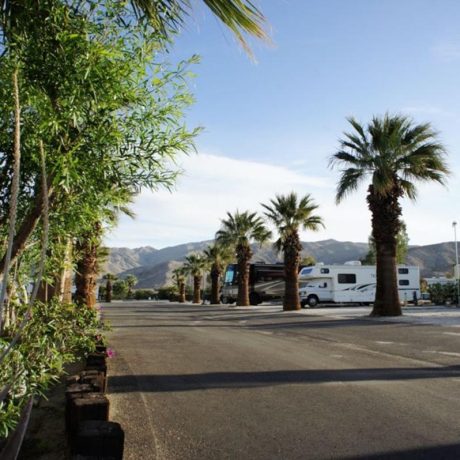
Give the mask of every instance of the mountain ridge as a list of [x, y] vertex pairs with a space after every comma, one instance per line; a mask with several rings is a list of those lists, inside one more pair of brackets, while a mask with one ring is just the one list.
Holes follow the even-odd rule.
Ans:
[[[156, 288], [172, 283], [172, 271], [181, 264], [186, 256], [191, 253], [203, 251], [212, 241], [190, 242], [158, 249], [148, 246], [144, 246], [136, 248], [110, 248], [110, 254], [108, 260], [102, 269], [101, 274], [109, 272], [124, 278], [129, 274], [134, 274], [138, 279], [137, 288]], [[455, 259], [454, 246], [452, 242], [425, 245], [409, 246], [407, 260], [407, 265], [416, 265], [420, 267], [422, 277], [439, 276], [451, 272]], [[341, 263], [352, 260], [358, 260], [364, 257], [368, 250], [368, 243], [345, 241], [340, 241], [333, 239], [311, 242], [302, 242], [303, 249], [302, 256], [311, 255], [318, 261], [326, 264]], [[268, 263], [280, 262], [281, 258], [273, 249], [272, 244], [261, 246], [256, 245], [252, 246], [254, 254], [252, 260]]]

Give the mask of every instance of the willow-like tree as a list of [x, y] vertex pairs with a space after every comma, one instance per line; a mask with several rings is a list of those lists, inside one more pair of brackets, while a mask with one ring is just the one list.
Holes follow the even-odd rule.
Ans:
[[193, 278], [193, 303], [197, 304], [201, 303], [201, 284], [204, 270], [206, 270], [207, 262], [204, 256], [199, 254], [191, 254], [185, 258], [184, 268], [188, 274], [190, 274]]
[[321, 217], [315, 214], [318, 207], [309, 194], [299, 198], [294, 191], [287, 195], [277, 195], [275, 199], [270, 200], [270, 204], [262, 204], [265, 210], [264, 214], [276, 227], [279, 237], [274, 244], [276, 250], [283, 253], [284, 257], [285, 275], [285, 292], [283, 300], [283, 310], [297, 310], [301, 309], [299, 294], [298, 274], [299, 270], [300, 256], [302, 249], [299, 233], [299, 229], [317, 231], [323, 224]]
[[210, 267], [211, 287], [211, 304], [220, 304], [220, 284], [221, 278], [226, 266], [230, 261], [232, 257], [232, 253], [229, 248], [218, 244], [212, 244], [205, 249], [204, 254]]
[[272, 235], [265, 225], [263, 219], [255, 213], [247, 211], [241, 213], [236, 210], [235, 214], [227, 213], [227, 218], [221, 221], [221, 228], [216, 234], [216, 242], [231, 249], [237, 260], [238, 268], [238, 286], [237, 305], [242, 306], [250, 306], [249, 291], [249, 277], [250, 261], [252, 256], [251, 243], [257, 243], [262, 244], [268, 240]]
[[[98, 7], [114, 11], [117, 7], [117, 17], [123, 21], [128, 27], [132, 22], [133, 11], [139, 20], [147, 19], [156, 31], [167, 39], [172, 35], [177, 33], [192, 10], [192, 2], [188, 0], [133, 0], [129, 2], [123, 1], [102, 0], [98, 2], [91, 0], [71, 2], [73, 14], [79, 14], [96, 9]], [[202, 0], [212, 13], [231, 31], [247, 52], [251, 53], [246, 36], [252, 36], [268, 42], [268, 35], [265, 29], [266, 20], [261, 11], [249, 0]], [[18, 31], [27, 27], [27, 21], [37, 15], [38, 5], [37, 0], [0, 0], [0, 24], [6, 37], [10, 37]], [[63, 0], [47, 0], [48, 5], [66, 4]]]
[[337, 187], [336, 202], [341, 202], [345, 196], [356, 190], [365, 179], [370, 177], [371, 182], [367, 190], [367, 201], [372, 217], [372, 237], [375, 242], [376, 249], [377, 281], [376, 296], [372, 316], [397, 316], [402, 314], [398, 291], [396, 270], [397, 236], [400, 230], [402, 210], [399, 199], [406, 197], [414, 201], [417, 195], [416, 182], [437, 182], [444, 185], [449, 172], [445, 159], [445, 146], [439, 141], [438, 136], [429, 123], [415, 125], [409, 117], [386, 114], [383, 118], [374, 117], [367, 126], [363, 126], [353, 118], [348, 119], [354, 131], [345, 133], [340, 143], [340, 149], [331, 157], [331, 166], [341, 167], [341, 176]]

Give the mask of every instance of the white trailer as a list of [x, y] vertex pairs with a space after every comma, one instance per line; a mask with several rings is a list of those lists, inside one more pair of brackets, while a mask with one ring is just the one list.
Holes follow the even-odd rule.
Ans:
[[[375, 302], [376, 284], [376, 267], [363, 265], [357, 262], [340, 265], [326, 265], [320, 264], [302, 269], [299, 274], [299, 291], [302, 307], [308, 306], [313, 307], [320, 303], [344, 303], [369, 304]], [[419, 267], [414, 266], [398, 265], [397, 270], [397, 280], [400, 300], [405, 302], [420, 298], [420, 278]]]

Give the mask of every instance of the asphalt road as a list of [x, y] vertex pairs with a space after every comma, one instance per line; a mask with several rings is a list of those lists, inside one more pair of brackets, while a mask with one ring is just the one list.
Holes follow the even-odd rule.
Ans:
[[460, 459], [460, 324], [447, 326], [376, 320], [365, 317], [337, 317], [332, 310], [315, 310], [314, 314], [282, 311], [275, 307], [237, 309], [224, 306], [199, 306], [149, 302], [133, 302], [104, 305], [104, 316], [110, 320], [113, 329], [108, 338], [117, 355], [109, 363], [109, 391], [112, 419], [121, 423], [126, 432], [125, 459], [201, 459]]

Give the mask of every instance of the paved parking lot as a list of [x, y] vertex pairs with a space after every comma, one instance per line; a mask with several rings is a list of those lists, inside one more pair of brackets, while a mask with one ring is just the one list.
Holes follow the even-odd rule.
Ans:
[[405, 316], [396, 318], [370, 318], [368, 307], [325, 307], [283, 313], [281, 305], [261, 305], [257, 307], [240, 307], [131, 301], [104, 306], [104, 313], [114, 327], [108, 339], [116, 354], [109, 366], [109, 390], [113, 420], [121, 422], [126, 434], [125, 459], [179, 460], [254, 459], [351, 459], [422, 460], [460, 458], [460, 388], [460, 310], [452, 307], [405, 307]]

